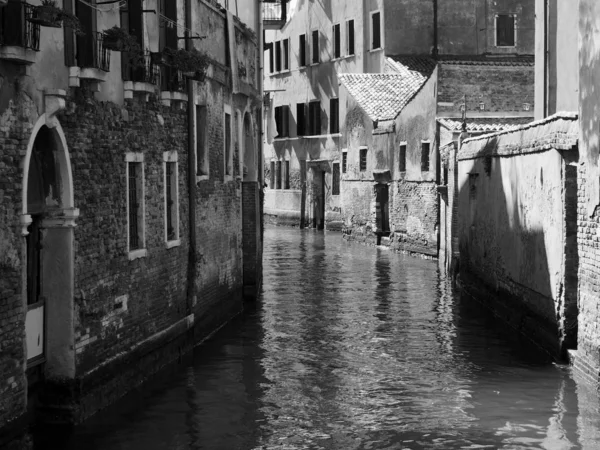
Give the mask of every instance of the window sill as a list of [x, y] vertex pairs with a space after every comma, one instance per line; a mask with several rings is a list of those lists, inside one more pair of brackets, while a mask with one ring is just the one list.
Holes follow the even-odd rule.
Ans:
[[234, 179], [232, 175], [226, 175], [228, 174], [224, 175], [224, 177], [223, 181], [226, 182], [230, 182], [234, 181]]
[[128, 253], [128, 257], [130, 261], [145, 257], [147, 256], [147, 249], [140, 249], [136, 250], [130, 251]]
[[316, 66], [320, 64], [322, 62], [318, 61], [320, 62], [314, 62], [310, 64], [311, 68], [313, 66]]
[[209, 175], [196, 175], [196, 181], [197, 183], [201, 181], [209, 180]]
[[274, 72], [270, 73], [270, 76], [273, 76], [286, 75], [291, 73], [291, 70], [289, 69], [285, 70], [279, 71], [278, 72]]
[[311, 135], [299, 136], [299, 138], [310, 139], [321, 139], [330, 137], [334, 138], [338, 138], [341, 137], [341, 134], [339, 133], [335, 134], [327, 134], [315, 135]]
[[381, 52], [383, 51], [383, 47], [380, 47], [375, 49], [371, 49], [370, 48], [369, 53], [374, 53]]
[[176, 240], [166, 241], [165, 245], [167, 249], [168, 249], [180, 246], [181, 244], [181, 240], [179, 239]]

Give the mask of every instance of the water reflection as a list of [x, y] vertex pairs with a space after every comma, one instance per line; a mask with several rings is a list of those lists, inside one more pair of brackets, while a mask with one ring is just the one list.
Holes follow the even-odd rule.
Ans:
[[439, 275], [435, 262], [419, 260], [387, 251], [344, 242], [340, 236], [272, 227], [265, 232], [265, 280], [261, 302], [242, 319], [236, 320], [180, 365], [172, 368], [153, 388], [141, 390], [59, 440], [50, 434], [37, 434], [38, 448], [93, 449], [256, 449], [474, 449], [543, 449], [600, 448], [598, 399], [573, 379], [568, 368], [555, 366], [543, 353], [501, 325], [482, 308], [452, 291], [450, 282]]

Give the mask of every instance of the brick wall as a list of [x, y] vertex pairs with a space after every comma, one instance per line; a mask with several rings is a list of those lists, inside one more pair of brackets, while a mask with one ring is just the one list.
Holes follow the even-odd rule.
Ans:
[[390, 237], [392, 247], [399, 250], [419, 253], [431, 256], [437, 256], [437, 250], [438, 196], [435, 182], [416, 182], [400, 180], [393, 182], [390, 186], [390, 226], [393, 233]]
[[476, 113], [480, 111], [480, 102], [484, 103], [486, 112], [493, 112], [497, 111], [505, 113], [523, 111], [523, 103], [530, 103], [532, 112], [534, 103], [534, 70], [533, 63], [525, 63], [521, 65], [489, 65], [461, 63], [457, 64], [441, 63], [439, 69], [438, 103], [453, 103], [453, 106], [438, 105], [438, 115], [442, 116], [446, 113], [460, 113], [460, 106], [463, 102], [463, 96], [467, 94], [467, 110]]
[[24, 374], [25, 348], [23, 340], [24, 334], [24, 313], [22, 291], [21, 267], [24, 255], [24, 241], [18, 219], [21, 213], [21, 201], [22, 171], [19, 165], [26, 150], [29, 123], [23, 123], [18, 120], [23, 113], [23, 108], [33, 107], [31, 100], [24, 94], [20, 94], [14, 103], [1, 105], [0, 134], [0, 147], [2, 151], [0, 162], [0, 376], [0, 427], [11, 423], [25, 412], [26, 398], [26, 382]]
[[587, 179], [589, 175], [586, 169], [587, 165], [580, 165], [578, 172], [578, 209], [577, 213], [578, 223], [577, 234], [579, 261], [579, 269], [578, 273], [579, 283], [578, 289], [579, 295], [579, 320], [577, 355], [574, 366], [586, 377], [590, 383], [597, 384], [600, 376], [600, 323], [600, 304], [598, 300], [600, 293], [600, 255], [599, 248], [600, 212], [597, 207], [591, 218], [588, 212], [587, 205], [590, 194], [588, 190]]

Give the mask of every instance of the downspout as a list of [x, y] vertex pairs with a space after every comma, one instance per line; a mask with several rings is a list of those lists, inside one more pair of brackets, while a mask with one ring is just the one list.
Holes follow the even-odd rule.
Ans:
[[437, 59], [438, 53], [438, 0], [433, 0], [433, 45], [432, 54], [433, 58]]
[[264, 134], [264, 58], [264, 29], [262, 0], [256, 1], [258, 26], [257, 25], [258, 34], [258, 61], [259, 65], [258, 76], [258, 81], [260, 100], [259, 114], [260, 118], [258, 122], [260, 141], [257, 147], [257, 162], [256, 160], [258, 175], [259, 206], [260, 222], [260, 243], [262, 247], [263, 232], [264, 226], [263, 220], [264, 194], [264, 164], [263, 149], [265, 137]]
[[548, 39], [549, 9], [548, 4], [549, 0], [543, 0], [544, 10], [543, 12], [544, 16], [544, 29], [543, 52], [544, 63], [543, 72], [543, 118], [547, 117], [549, 108], [548, 105], [549, 74], [548, 47]]
[[[188, 112], [188, 173], [189, 223], [188, 268], [188, 287], [186, 309], [186, 315], [192, 314], [192, 309], [196, 295], [195, 280], [196, 282], [196, 247], [197, 243], [196, 234], [196, 165], [195, 142], [195, 107], [194, 84], [192, 78], [187, 78]], [[185, 47], [189, 52], [192, 48], [192, 41], [189, 37], [189, 32], [192, 28], [192, 7], [191, 0], [186, 0], [185, 5]]]

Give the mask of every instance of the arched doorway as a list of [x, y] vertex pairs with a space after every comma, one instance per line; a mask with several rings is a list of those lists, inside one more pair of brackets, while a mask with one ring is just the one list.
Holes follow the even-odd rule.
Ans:
[[25, 327], [26, 331], [27, 373], [31, 389], [34, 381], [41, 378], [58, 379], [73, 378], [75, 373], [73, 327], [73, 295], [74, 285], [73, 248], [73, 229], [78, 212], [73, 206], [72, 176], [65, 138], [59, 124], [54, 128], [46, 127], [46, 118], [42, 115], [32, 132], [24, 162], [23, 189], [23, 213], [22, 218], [24, 241], [24, 274], [25, 286], [23, 294], [26, 311]]

